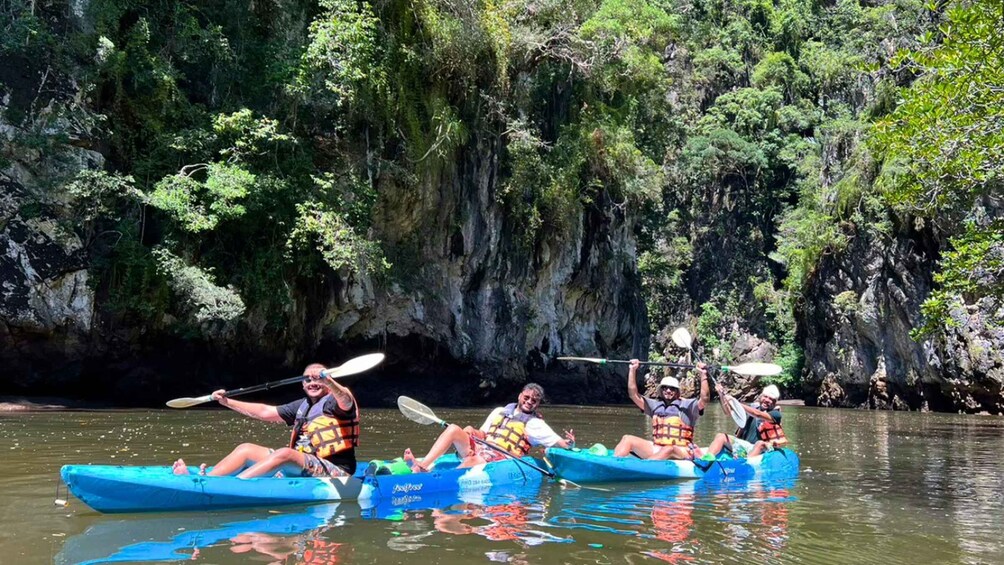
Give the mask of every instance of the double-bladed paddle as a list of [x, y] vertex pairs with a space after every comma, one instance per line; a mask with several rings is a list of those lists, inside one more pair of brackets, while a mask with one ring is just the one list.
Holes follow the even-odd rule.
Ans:
[[[422, 425], [435, 424], [445, 428], [450, 424], [440, 418], [427, 406], [407, 396], [399, 396], [397, 402], [400, 411], [406, 418]], [[484, 440], [471, 436], [474, 441], [498, 452], [506, 457], [535, 470], [556, 481], [560, 484], [580, 488], [587, 488], [565, 479], [558, 478], [554, 472], [543, 468], [514, 455], [504, 449]], [[595, 490], [606, 490], [594, 487]]]
[[[381, 353], [375, 353], [353, 358], [339, 366], [323, 370], [320, 375], [331, 378], [338, 378], [367, 371], [382, 362], [385, 356]], [[304, 375], [289, 378], [253, 386], [226, 391], [224, 395], [228, 398], [253, 392], [270, 389], [290, 384], [303, 382]], [[212, 394], [196, 397], [186, 397], [173, 399], [166, 403], [168, 407], [177, 408], [185, 408], [212, 401]]]
[[[751, 362], [737, 365], [723, 365], [714, 367], [724, 371], [756, 376], [770, 376], [780, 374], [784, 369], [778, 365], [770, 363]], [[629, 360], [619, 360], [599, 358], [581, 357], [557, 357], [558, 360], [563, 361], [586, 362], [598, 364], [630, 364]], [[641, 365], [659, 366], [675, 368], [694, 369], [696, 365], [687, 363], [667, 362], [641, 361]]]

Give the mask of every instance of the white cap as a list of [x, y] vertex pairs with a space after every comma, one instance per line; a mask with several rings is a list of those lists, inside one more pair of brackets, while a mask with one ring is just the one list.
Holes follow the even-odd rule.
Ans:
[[679, 389], [680, 387], [679, 382], [677, 378], [670, 376], [668, 376], [663, 378], [660, 382], [660, 387], [667, 387]]
[[780, 399], [780, 392], [777, 386], [770, 384], [765, 387], [762, 392], [762, 395], [769, 397], [775, 400]]

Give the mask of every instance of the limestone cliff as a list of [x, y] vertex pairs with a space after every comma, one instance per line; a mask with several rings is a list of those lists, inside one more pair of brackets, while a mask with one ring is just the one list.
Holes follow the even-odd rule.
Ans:
[[967, 308], [954, 311], [955, 324], [946, 323], [943, 333], [918, 342], [910, 337], [911, 330], [921, 324], [920, 305], [932, 290], [932, 274], [942, 242], [930, 229], [902, 229], [887, 238], [862, 230], [844, 252], [826, 258], [813, 280], [801, 318], [806, 350], [806, 373], [804, 377], [804, 392], [807, 402], [825, 406], [859, 407], [881, 409], [956, 411], [970, 413], [1004, 413], [1004, 356], [1004, 330], [987, 324], [985, 312], [998, 306], [989, 298]]

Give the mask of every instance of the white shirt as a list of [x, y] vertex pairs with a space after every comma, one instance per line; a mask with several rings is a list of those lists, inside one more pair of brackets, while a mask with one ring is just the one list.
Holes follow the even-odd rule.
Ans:
[[[539, 446], [550, 447], [562, 440], [544, 420], [533, 416], [525, 425], [525, 432], [531, 446]], [[498, 415], [499, 418], [504, 411], [506, 407], [497, 407], [492, 412], [479, 429], [487, 433], [491, 424]]]

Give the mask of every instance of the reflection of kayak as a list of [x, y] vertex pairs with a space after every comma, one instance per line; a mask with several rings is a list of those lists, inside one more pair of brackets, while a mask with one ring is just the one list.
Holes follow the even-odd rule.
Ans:
[[[702, 536], [694, 534], [701, 531], [701, 521], [713, 521], [741, 527], [747, 536], [754, 531], [761, 537], [787, 535], [787, 508], [798, 499], [790, 493], [796, 488], [798, 479], [794, 477], [717, 482], [694, 480], [657, 483], [612, 485], [609, 492], [590, 489], [566, 490], [549, 505], [546, 522], [551, 527], [576, 531], [599, 532], [636, 539], [642, 538], [667, 542], [681, 552], [675, 559], [689, 560], [687, 551], [696, 550]], [[756, 562], [772, 562], [771, 558], [746, 560]], [[723, 542], [714, 536], [714, 544]]]
[[191, 468], [192, 474], [174, 475], [170, 466], [135, 466], [67, 465], [61, 469], [61, 477], [72, 493], [87, 505], [101, 512], [130, 512], [220, 509], [348, 500], [358, 500], [362, 503], [420, 496], [438, 492], [454, 493], [460, 496], [495, 486], [515, 484], [540, 483], [541, 474], [509, 459], [458, 470], [459, 460], [454, 455], [441, 457], [433, 470], [427, 473], [363, 476], [361, 470], [353, 477], [331, 478], [300, 477], [239, 479], [235, 477], [215, 477], [198, 475], [196, 469]]
[[191, 559], [197, 550], [204, 550], [214, 546], [235, 548], [248, 540], [270, 536], [273, 546], [295, 545], [297, 540], [324, 540], [326, 528], [347, 526], [361, 519], [402, 520], [409, 511], [445, 508], [468, 504], [477, 506], [536, 500], [540, 486], [539, 480], [534, 484], [515, 484], [469, 490], [462, 497], [456, 493], [419, 493], [373, 502], [336, 502], [303, 507], [289, 507], [278, 514], [264, 509], [215, 512], [180, 513], [158, 516], [134, 516], [127, 519], [106, 519], [87, 528], [83, 533], [69, 538], [54, 561], [57, 565], [132, 562], [174, 561]]
[[360, 515], [358, 507], [344, 503], [326, 503], [288, 514], [269, 515], [266, 511], [244, 512], [233, 514], [204, 514], [146, 519], [110, 520], [93, 525], [82, 533], [68, 539], [53, 561], [58, 565], [128, 562], [174, 561], [192, 559], [194, 551], [227, 541], [247, 533], [281, 535], [295, 535], [335, 523], [342, 518]]
[[735, 459], [723, 456], [711, 461], [666, 460], [662, 461], [639, 459], [635, 457], [616, 457], [604, 454], [594, 454], [587, 450], [554, 448], [548, 448], [547, 457], [559, 477], [579, 483], [598, 482], [619, 482], [676, 479], [693, 479], [720, 480], [729, 478], [742, 479], [795, 476], [798, 472], [799, 458], [795, 452], [786, 448], [773, 451], [755, 457]]

